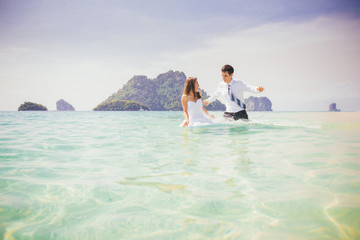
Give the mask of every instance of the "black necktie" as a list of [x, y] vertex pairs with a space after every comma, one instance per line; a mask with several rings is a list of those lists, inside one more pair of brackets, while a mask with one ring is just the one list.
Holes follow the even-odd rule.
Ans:
[[232, 86], [228, 85], [228, 93], [230, 96], [232, 101], [236, 102], [241, 108], [246, 109], [246, 105], [233, 95], [231, 91], [231, 87]]

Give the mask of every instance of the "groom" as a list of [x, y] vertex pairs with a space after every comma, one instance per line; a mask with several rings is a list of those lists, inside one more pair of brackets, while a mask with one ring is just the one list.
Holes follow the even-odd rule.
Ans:
[[221, 70], [222, 74], [223, 82], [220, 82], [218, 87], [214, 94], [208, 99], [203, 101], [204, 105], [207, 106], [213, 101], [221, 97], [225, 102], [226, 107], [226, 111], [224, 114], [225, 118], [231, 121], [235, 121], [241, 119], [249, 119], [246, 111], [246, 106], [244, 103], [244, 99], [243, 92], [248, 91], [246, 92], [251, 92], [256, 93], [264, 91], [264, 89], [262, 86], [256, 87], [251, 86], [239, 80], [232, 79], [234, 71], [233, 67], [229, 65], [224, 65]]

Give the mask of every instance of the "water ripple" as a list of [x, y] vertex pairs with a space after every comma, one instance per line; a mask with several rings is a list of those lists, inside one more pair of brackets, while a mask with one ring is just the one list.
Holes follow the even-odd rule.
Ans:
[[[360, 164], [358, 160], [360, 155], [360, 117], [358, 113], [341, 113], [330, 116], [326, 113], [251, 113], [249, 122], [226, 123], [221, 121], [214, 125], [185, 129], [178, 127], [183, 117], [182, 112], [46, 112], [0, 112], [0, 238], [7, 239], [239, 239], [353, 239], [360, 238], [358, 217], [360, 213]], [[222, 113], [214, 113], [219, 120]]]

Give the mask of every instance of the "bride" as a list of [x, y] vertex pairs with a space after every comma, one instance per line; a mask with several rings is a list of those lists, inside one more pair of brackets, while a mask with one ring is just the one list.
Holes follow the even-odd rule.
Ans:
[[213, 115], [209, 114], [203, 105], [201, 98], [202, 98], [199, 89], [198, 91], [199, 85], [196, 77], [188, 77], [185, 83], [184, 90], [181, 101], [184, 113], [185, 120], [181, 127], [192, 126], [196, 126], [210, 124], [214, 122], [208, 117], [214, 119], [215, 117]]

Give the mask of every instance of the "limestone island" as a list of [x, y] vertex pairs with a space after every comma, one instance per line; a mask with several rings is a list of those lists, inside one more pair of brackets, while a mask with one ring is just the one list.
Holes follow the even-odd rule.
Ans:
[[58, 111], [75, 111], [74, 107], [70, 104], [64, 100], [62, 99], [61, 99], [56, 102], [57, 110]]
[[24, 102], [24, 104], [21, 104], [19, 108], [18, 107], [18, 111], [47, 111], [47, 108], [44, 106], [40, 104], [29, 102]]
[[[100, 105], [104, 104], [108, 104], [114, 101], [119, 101], [123, 100], [134, 101], [148, 107], [153, 111], [182, 111], [181, 98], [183, 91], [186, 78], [185, 74], [182, 72], [170, 70], [170, 71], [158, 75], [155, 79], [151, 79], [146, 76], [137, 75], [130, 79], [123, 87], [103, 101]], [[217, 100], [205, 108], [210, 111], [225, 111], [225, 106]], [[203, 99], [207, 99], [208, 95], [204, 90], [200, 89]]]
[[244, 100], [244, 102], [246, 105], [246, 110], [251, 111], [272, 111], [272, 102], [266, 97], [256, 97], [250, 96]]
[[92, 110], [97, 111], [147, 111], [151, 110], [146, 106], [140, 103], [134, 101], [122, 100], [118, 100], [120, 101], [104, 102], [100, 104], [95, 108]]
[[331, 103], [329, 106], [329, 111], [333, 111], [338, 112], [336, 111], [341, 111], [341, 110], [336, 108], [336, 103]]

